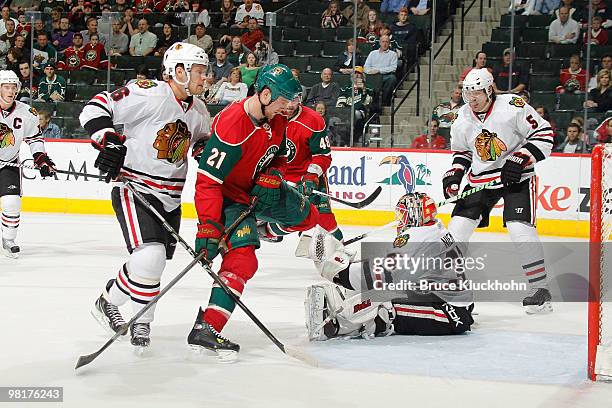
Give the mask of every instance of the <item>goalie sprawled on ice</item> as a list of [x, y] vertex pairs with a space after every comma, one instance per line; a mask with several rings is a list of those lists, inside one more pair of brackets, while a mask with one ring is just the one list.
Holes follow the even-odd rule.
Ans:
[[312, 237], [303, 237], [296, 251], [296, 255], [313, 259], [317, 269], [324, 278], [332, 282], [309, 286], [305, 303], [307, 326], [310, 340], [325, 340], [335, 337], [369, 337], [393, 334], [410, 335], [443, 335], [460, 334], [470, 330], [472, 323], [473, 293], [464, 283], [464, 269], [456, 267], [463, 262], [464, 244], [456, 242], [450, 233], [436, 218], [437, 212], [435, 202], [424, 193], [413, 193], [402, 196], [396, 206], [397, 236], [393, 242], [377, 252], [377, 256], [355, 261], [355, 254], [322, 228], [315, 229]]

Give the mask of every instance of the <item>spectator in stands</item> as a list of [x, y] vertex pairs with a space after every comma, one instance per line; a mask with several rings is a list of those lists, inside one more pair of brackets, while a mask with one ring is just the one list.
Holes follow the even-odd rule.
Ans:
[[587, 71], [582, 68], [582, 63], [578, 54], [575, 54], [570, 57], [570, 66], [561, 70], [560, 75], [560, 85], [556, 89], [556, 93], [581, 93], [585, 92]]
[[[606, 53], [601, 59], [599, 64], [595, 68], [595, 73], [602, 69], [605, 69], [612, 72], [612, 55]], [[597, 87], [597, 77], [598, 76], [594, 75], [590, 77], [588, 85], [588, 92], [596, 87]]]
[[[486, 67], [487, 59], [487, 54], [483, 51], [479, 51], [474, 58], [471, 67], [467, 67], [460, 75], [459, 80], [459, 85], [461, 85], [467, 74], [473, 69], [481, 69]], [[490, 67], [488, 71], [491, 71]]]
[[129, 80], [126, 84], [126, 86], [136, 82], [139, 81], [149, 79], [150, 74], [149, 70], [145, 64], [141, 64], [136, 67], [135, 72], [135, 78]]
[[56, 0], [42, 0], [44, 1], [40, 1], [39, 11], [40, 11], [45, 14], [49, 14], [53, 10], [58, 7], [61, 13], [62, 9], [62, 8], [56, 6]]
[[72, 40], [74, 32], [70, 31], [70, 23], [67, 17], [62, 17], [60, 20], [60, 26], [59, 30], [55, 31], [52, 37], [52, 41], [54, 46], [59, 53], [63, 53], [65, 49], [72, 45]]
[[0, 69], [7, 69], [7, 56], [10, 46], [8, 42], [0, 41]]
[[278, 54], [274, 50], [274, 49], [269, 46], [268, 42], [265, 39], [255, 45], [255, 54], [258, 61], [258, 65], [264, 66], [270, 64], [276, 64], [279, 62], [279, 58]]
[[[26, 60], [22, 60], [19, 64], [19, 71], [18, 76], [22, 85], [20, 90], [17, 96], [17, 100], [21, 101], [25, 103], [29, 103], [32, 99], [36, 98], [37, 90], [38, 89], [36, 85], [32, 86], [30, 84], [30, 63]], [[38, 79], [35, 71], [32, 79], [34, 84], [38, 84]]]
[[537, 15], [551, 15], [559, 4], [559, 0], [535, 0], [534, 10], [533, 10], [532, 14]]
[[449, 101], [441, 103], [434, 108], [432, 114], [432, 119], [438, 121], [438, 126], [444, 128], [450, 128], [457, 115], [459, 108], [463, 105], [462, 92], [461, 88], [457, 85], [453, 90]]
[[242, 43], [246, 47], [250, 50], [254, 49], [256, 44], [260, 42], [264, 39], [264, 34], [260, 27], [257, 19], [253, 18], [249, 18], [248, 22], [247, 31], [243, 33], [241, 37]]
[[246, 63], [247, 54], [251, 51], [246, 47], [242, 43], [241, 37], [234, 36], [231, 40], [231, 41], [226, 47], [227, 55], [227, 59], [234, 67], [238, 67], [242, 64]]
[[559, 18], [554, 20], [550, 25], [549, 30], [549, 42], [559, 44], [573, 44], [577, 43], [580, 33], [580, 24], [574, 20], [569, 18], [569, 7], [564, 6], [559, 9]]
[[65, 97], [66, 87], [66, 80], [55, 73], [55, 67], [54, 63], [48, 63], [44, 65], [44, 75], [41, 79], [38, 85], [38, 99], [36, 100], [47, 102], [54, 102], [63, 101]]
[[571, 123], [567, 128], [567, 136], [566, 141], [554, 149], [554, 150], [558, 152], [569, 153], [588, 153], [587, 147], [585, 143], [580, 139], [581, 131], [581, 127], [577, 124]]
[[400, 44], [404, 44], [413, 41], [416, 35], [418, 30], [416, 26], [409, 21], [409, 12], [407, 8], [402, 8], [398, 14], [398, 20], [391, 26], [391, 30], [393, 34], [395, 40]]
[[220, 28], [230, 27], [233, 23], [234, 25], [237, 9], [233, 0], [222, 0], [222, 4], [220, 9], [221, 15], [221, 19]]
[[[174, 43], [179, 41], [178, 37], [174, 30], [173, 26], [167, 22], [163, 24], [161, 37], [158, 38], [157, 47], [154, 52], [154, 56], [163, 56], [166, 50]], [[212, 48], [212, 42], [211, 45]]]
[[376, 10], [371, 9], [368, 13], [366, 24], [359, 26], [358, 41], [363, 42], [373, 43], [380, 37], [381, 33], [380, 34], [381, 29], [384, 25], [378, 17]]
[[[392, 34], [391, 28], [388, 25], [384, 25], [381, 29], [381, 36], [385, 35], [389, 36], [390, 42], [390, 49], [398, 54], [398, 59], [401, 59], [403, 54], [402, 49], [400, 45], [395, 39]], [[380, 48], [380, 36], [374, 43], [372, 49], [375, 50]]]
[[326, 10], [322, 13], [321, 20], [321, 28], [336, 28], [342, 26], [346, 26], [347, 22], [340, 10], [339, 2], [336, 0], [332, 0], [329, 4]]
[[313, 86], [310, 91], [306, 99], [306, 105], [312, 107], [318, 102], [324, 102], [329, 107], [335, 107], [339, 92], [339, 87], [336, 82], [332, 82], [333, 71], [329, 68], [325, 68], [321, 73], [321, 78], [322, 82]]
[[220, 87], [215, 97], [211, 102], [213, 104], [217, 104], [224, 105], [246, 98], [248, 88], [246, 84], [242, 82], [241, 72], [240, 74], [240, 68], [236, 67], [231, 70], [229, 81], [223, 82]]
[[43, 21], [41, 19], [37, 19], [34, 23], [34, 29], [33, 33], [34, 37], [34, 42], [36, 43], [38, 36], [38, 34], [45, 33], [50, 40], [51, 36], [51, 33], [50, 33], [45, 29]]
[[347, 40], [346, 44], [347, 48], [343, 53], [338, 55], [336, 62], [334, 65], [334, 70], [343, 74], [351, 74], [353, 71], [353, 51], [355, 51], [355, 66], [363, 66], [365, 61], [358, 48], [354, 50], [353, 38]]
[[507, 93], [518, 94], [526, 89], [526, 85], [528, 81], [528, 71], [524, 69], [521, 65], [514, 60], [512, 66], [512, 79], [510, 84], [509, 77], [510, 62], [514, 57], [514, 56], [510, 48], [504, 49], [502, 63], [494, 67], [493, 72], [494, 82], [493, 86], [496, 94], [503, 94]]
[[[580, 11], [575, 7], [574, 2], [574, 0], [561, 0], [561, 1], [558, 8], [554, 11], [555, 18], [559, 18], [559, 8], [564, 6], [568, 8], [569, 10], [569, 17], [577, 21], [579, 21], [580, 20], [581, 10]], [[579, 11], [576, 15], [574, 15], [576, 11]]]
[[203, 23], [206, 27], [210, 26], [211, 19], [210, 18], [209, 11], [204, 7], [203, 3], [199, 2], [200, 1], [196, 1], [192, 3], [192, 12], [196, 12], [199, 14], [198, 15], [196, 19], [196, 23]]
[[20, 51], [15, 48], [9, 48], [6, 58], [7, 70], [10, 70], [14, 72], [18, 75], [19, 75], [19, 63], [23, 57]]
[[64, 50], [64, 54], [63, 59], [58, 62], [58, 68], [62, 70], [71, 71], [80, 69], [84, 61], [85, 57], [84, 44], [83, 37], [79, 31], [73, 35], [72, 46]]
[[237, 10], [235, 17], [235, 26], [241, 28], [248, 28], [250, 18], [255, 18], [259, 24], [264, 24], [264, 17], [265, 13], [261, 5], [252, 1], [254, 0], [244, 0], [244, 4], [240, 5]]
[[31, 26], [30, 22], [26, 22], [26, 17], [25, 15], [22, 11], [18, 16], [17, 33], [21, 35], [25, 38], [28, 38], [31, 32], [32, 27]]
[[45, 26], [45, 30], [48, 32], [54, 33], [57, 29], [58, 31], [60, 27], [61, 16], [62, 10], [61, 8], [54, 8], [50, 13], [50, 15], [51, 19], [46, 21]]
[[374, 91], [366, 86], [366, 82], [363, 71], [363, 67], [356, 67], [354, 75], [354, 84], [340, 89], [336, 105], [338, 108], [354, 106], [355, 118], [354, 127], [355, 141], [360, 140], [363, 132], [363, 128], [364, 124], [367, 119], [373, 99]]
[[111, 13], [111, 7], [108, 3], [102, 6], [102, 10], [101, 14], [97, 18], [98, 25], [97, 30], [100, 35], [104, 35], [108, 39], [109, 34], [112, 33], [112, 23], [113, 19]]
[[433, 118], [429, 120], [428, 132], [417, 137], [413, 141], [411, 147], [413, 149], [431, 149], [444, 150], [448, 148], [447, 142], [445, 138], [438, 134], [439, 125], [439, 121]]
[[612, 118], [608, 117], [595, 129], [594, 135], [597, 143], [612, 143]]
[[[307, 96], [307, 88], [300, 82], [302, 91], [301, 98], [301, 102], [304, 102]], [[291, 68], [291, 70], [293, 77], [299, 81], [300, 81], [300, 76], [299, 78], [300, 71], [299, 70], [295, 68]]]
[[210, 53], [213, 47], [213, 41], [210, 35], [206, 34], [205, 24], [201, 23], [197, 23], [195, 27], [195, 33], [189, 37], [187, 42], [194, 45], [198, 46], [203, 49], [206, 53]]
[[380, 41], [380, 49], [371, 51], [367, 58], [364, 67], [366, 75], [381, 74], [382, 76], [382, 103], [385, 107], [390, 105], [393, 91], [397, 82], [395, 73], [397, 69], [398, 62], [397, 54], [389, 49], [390, 41], [388, 36], [381, 36]]
[[588, 108], [590, 112], [607, 112], [608, 110], [612, 110], [612, 91], [610, 87], [610, 71], [604, 69], [597, 72], [597, 87], [588, 93], [588, 99], [585, 103], [585, 108]]
[[15, 43], [15, 39], [17, 36], [17, 34], [14, 21], [10, 20], [6, 22], [6, 31], [4, 34], [0, 35], [0, 41], [3, 41], [8, 43], [10, 49], [10, 47], [14, 47]]
[[99, 42], [99, 38], [98, 34], [92, 34], [90, 38], [90, 42], [85, 45], [84, 49], [85, 57], [81, 68], [87, 68], [96, 70], [107, 69], [108, 67], [108, 59], [105, 50], [104, 46]]
[[408, 5], [409, 10], [412, 15], [425, 15], [429, 13], [431, 9], [431, 0], [409, 0]]
[[110, 56], [114, 56], [127, 55], [129, 48], [129, 39], [127, 35], [121, 31], [121, 22], [118, 20], [113, 20], [112, 25], [112, 32], [106, 45], [107, 52]]
[[240, 69], [242, 80], [247, 86], [248, 88], [253, 84], [258, 73], [261, 67], [257, 65], [257, 59], [254, 53], [248, 52], [246, 55], [246, 62], [240, 65]]
[[[563, 142], [564, 138], [565, 137], [558, 133], [557, 128], [555, 121], [551, 118], [549, 113], [548, 108], [543, 105], [539, 105], [534, 107], [537, 113], [544, 119], [549, 122], [553, 132], [554, 142], [555, 146]], [[563, 140], [559, 140], [560, 137], [563, 137]]]
[[511, 0], [510, 2], [511, 4], [508, 10], [509, 14], [511, 12], [512, 2], [514, 2], [515, 12], [516, 15], [528, 15], [532, 14], [535, 4], [535, 0]]
[[[608, 34], [606, 29], [602, 29], [602, 20], [601, 16], [595, 15], [592, 20], [591, 31], [591, 39], [590, 43], [594, 45], [607, 45], [608, 41]], [[584, 44], [587, 44], [588, 40], [588, 32], [584, 34]]]
[[[146, 14], [151, 13], [154, 7], [154, 1], [152, 0], [134, 0], [134, 4], [135, 12], [138, 14]], [[178, 10], [181, 11], [189, 11], [187, 6], [185, 10]], [[177, 3], [181, 4], [185, 2], [184, 1], [180, 1]]]
[[28, 56], [30, 55], [30, 51], [27, 45], [24, 37], [20, 35], [18, 35], [15, 39], [15, 46], [14, 48], [18, 49], [22, 54], [24, 56]]
[[227, 81], [232, 69], [235, 67], [227, 61], [227, 53], [225, 47], [218, 45], [215, 52], [215, 60], [211, 64], [209, 69], [215, 74], [215, 82], [223, 82]]
[[[369, 6], [366, 4], [364, 0], [354, 0], [357, 5], [357, 27], [367, 24], [367, 20], [368, 14], [370, 10]], [[348, 26], [353, 26], [354, 20], [354, 8], [353, 4], [349, 4], [342, 12], [342, 14], [347, 21]]]
[[[188, 0], [176, 0], [173, 6], [173, 10], [177, 13], [188, 12], [190, 11], [190, 7], [189, 2]], [[144, 0], [147, 1], [149, 0]]]
[[51, 116], [49, 112], [40, 110], [38, 113], [39, 119], [39, 125], [42, 137], [46, 139], [58, 139], [62, 138], [62, 134], [60, 129], [58, 125], [51, 123]]
[[[83, 6], [83, 12], [81, 13], [75, 18], [71, 21], [75, 31], [80, 31], [82, 32], [88, 28], [88, 23], [91, 18], [95, 18], [93, 14], [93, 4], [90, 2], [85, 2]], [[84, 38], [87, 43], [89, 38], [86, 38], [84, 33]]]
[[127, 5], [126, 0], [115, 0], [111, 6], [111, 11], [115, 13], [124, 13], [124, 12], [128, 7], [128, 3]]
[[383, 0], [381, 4], [380, 11], [382, 14], [389, 13], [387, 14], [397, 13], [403, 8], [407, 8], [408, 4], [408, 0]]
[[135, 22], [133, 12], [131, 8], [129, 8], [124, 11], [124, 15], [122, 21], [121, 31], [131, 37], [137, 33], [138, 33], [138, 30], [134, 23]]
[[[593, 9], [593, 15], [602, 17], [602, 26], [609, 29], [612, 25], [610, 11], [605, 1], [599, 0], [591, 0], [591, 4]], [[585, 28], [587, 24], [589, 16], [588, 2], [582, 9], [580, 13], [575, 13], [578, 14], [574, 18], [580, 22]]]
[[87, 22], [87, 29], [81, 31], [82, 36], [85, 43], [89, 43], [91, 35], [98, 35], [99, 42], [105, 45], [107, 41], [106, 35], [99, 33], [98, 28], [98, 20], [94, 17], [90, 17]]
[[135, 56], [145, 56], [149, 55], [153, 53], [156, 47], [157, 41], [157, 36], [153, 33], [148, 30], [149, 26], [147, 20], [143, 18], [138, 23], [138, 28], [139, 32], [133, 35], [131, 39], [129, 49], [130, 55]]
[[35, 70], [40, 69], [41, 65], [50, 62], [54, 63], [57, 59], [57, 53], [54, 47], [50, 44], [46, 33], [39, 33], [37, 42], [34, 46], [34, 49], [32, 50]]
[[4, 5], [0, 10], [0, 14], [1, 18], [0, 21], [0, 35], [1, 35], [5, 34], [7, 30], [6, 25], [7, 21], [13, 21], [16, 27], [18, 23], [18, 21], [10, 17], [10, 9], [8, 5]]

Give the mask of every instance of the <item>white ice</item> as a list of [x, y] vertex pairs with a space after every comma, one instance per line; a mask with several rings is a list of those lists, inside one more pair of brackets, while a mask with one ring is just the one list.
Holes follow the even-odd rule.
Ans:
[[[292, 257], [297, 238], [290, 237], [280, 244], [264, 244], [259, 251], [260, 269], [248, 285], [243, 300], [282, 342], [302, 348], [320, 361], [322, 367], [314, 368], [281, 354], [238, 307], [224, 333], [243, 347], [236, 364], [219, 364], [213, 357], [195, 358], [186, 347], [186, 337], [194, 321], [198, 305], [206, 303], [212, 280], [200, 269], [194, 268], [159, 304], [152, 330], [152, 343], [148, 357], [135, 357], [127, 340], [114, 344], [91, 364], [75, 373], [74, 366], [78, 355], [93, 353], [109, 338], [88, 313], [106, 281], [114, 276], [127, 257], [118, 225], [113, 217], [24, 214], [18, 240], [23, 249], [19, 260], [0, 257], [0, 386], [64, 386], [64, 402], [47, 406], [76, 407], [252, 407], [385, 406], [390, 403], [419, 407], [612, 407], [612, 385], [586, 381], [586, 304], [556, 303], [553, 315], [526, 316], [519, 304], [499, 303], [478, 304], [477, 326], [466, 336], [430, 338], [398, 336], [367, 341], [341, 340], [312, 344], [306, 342], [303, 318], [303, 300], [306, 287], [319, 280], [310, 262]], [[179, 247], [174, 260], [168, 263], [162, 285], [189, 263], [190, 257]], [[194, 220], [185, 220], [181, 233], [190, 243], [195, 231]], [[345, 227], [345, 236], [349, 237], [369, 229], [365, 227]], [[479, 234], [478, 239], [508, 240], [504, 234]]]

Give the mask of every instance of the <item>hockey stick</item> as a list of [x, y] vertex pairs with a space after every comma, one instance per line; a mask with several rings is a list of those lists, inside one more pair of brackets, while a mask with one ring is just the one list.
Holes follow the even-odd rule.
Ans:
[[[335, 201], [353, 208], [360, 209], [367, 206], [373, 202], [380, 194], [382, 190], [382, 186], [378, 186], [371, 195], [367, 197], [363, 200], [358, 202], [351, 202], [340, 199], [335, 197], [330, 194], [322, 192], [317, 190], [313, 190], [312, 193], [321, 196], [326, 197], [333, 201]], [[286, 181], [287, 184], [293, 187], [296, 187], [296, 183]]]
[[[74, 171], [70, 171], [55, 169], [56, 174], [64, 174], [78, 176], [89, 177], [99, 179], [104, 179], [105, 175], [96, 175], [87, 173], [83, 173]], [[0, 161], [0, 168], [5, 166], [12, 167], [16, 167], [25, 169], [38, 170], [35, 166], [27, 165], [22, 163], [18, 163], [10, 162]]]
[[[306, 353], [297, 348], [285, 345], [270, 331], [225, 283], [221, 280], [217, 274], [213, 272], [208, 261], [202, 260], [191, 247], [174, 229], [164, 218], [132, 184], [124, 178], [120, 176], [119, 178], [141, 203], [146, 207], [161, 221], [163, 226], [183, 247], [192, 257], [198, 259], [204, 269], [211, 277], [224, 291], [249, 317], [255, 324], [283, 353], [300, 360], [312, 366], [318, 366], [317, 361]], [[227, 228], [222, 238], [226, 238], [237, 226], [243, 220], [251, 213], [255, 205], [254, 201], [247, 210], [241, 214], [239, 218], [231, 226]]]
[[[483, 190], [489, 187], [499, 184], [498, 178], [482, 185], [463, 192], [458, 195], [442, 201], [436, 204], [438, 208], [448, 204], [452, 203]], [[384, 225], [347, 240], [343, 242], [345, 246], [361, 240], [374, 233], [397, 225], [397, 221], [395, 220]]]
[[[146, 305], [138, 312], [110, 339], [98, 350], [92, 354], [79, 356], [75, 368], [75, 370], [90, 363], [95, 359], [121, 336], [127, 333], [129, 327], [156, 303], [166, 293], [193, 268], [196, 264], [200, 263], [214, 280], [224, 286], [227, 292], [227, 287], [211, 270], [207, 263], [208, 262], [204, 257], [206, 253], [203, 252], [197, 255], [193, 252], [194, 259], [180, 272]], [[143, 204], [153, 211], [160, 219], [165, 228], [176, 237], [181, 238], [149, 202], [130, 185], [126, 182], [127, 187], [135, 194], [137, 198], [144, 200]], [[226, 237], [254, 210], [255, 202], [244, 211], [240, 215], [226, 230], [221, 239]]]

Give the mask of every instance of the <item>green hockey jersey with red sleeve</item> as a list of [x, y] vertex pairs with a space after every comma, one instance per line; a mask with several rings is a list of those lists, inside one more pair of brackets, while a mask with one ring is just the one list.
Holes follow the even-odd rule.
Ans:
[[195, 207], [200, 220], [213, 220], [221, 223], [223, 201], [227, 199], [238, 203], [249, 204], [251, 191], [258, 173], [267, 168], [278, 168], [283, 174], [286, 169], [287, 157], [286, 138], [287, 118], [277, 114], [272, 120], [260, 123], [246, 113], [244, 105], [248, 99], [233, 103], [224, 109], [214, 118], [211, 128], [211, 136], [201, 156], [195, 187]]
[[300, 181], [302, 176], [308, 172], [321, 176], [326, 173], [332, 161], [330, 143], [325, 123], [322, 117], [314, 110], [305, 106], [301, 106], [299, 113], [290, 119], [287, 130], [287, 134], [288, 164], [286, 173], [284, 178], [288, 181], [296, 183]]

